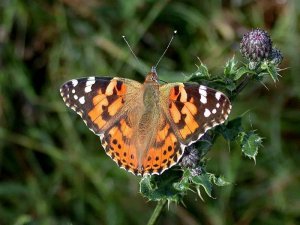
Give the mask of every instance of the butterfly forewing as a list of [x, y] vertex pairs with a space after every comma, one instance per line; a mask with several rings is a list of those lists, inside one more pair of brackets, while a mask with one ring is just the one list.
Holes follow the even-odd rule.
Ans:
[[188, 145], [196, 141], [209, 129], [224, 122], [227, 118], [231, 109], [231, 105], [229, 99], [224, 94], [219, 91], [209, 88], [205, 86], [191, 83], [175, 83], [177, 84], [162, 86], [162, 92], [166, 92], [169, 93], [169, 104], [168, 115], [183, 144]]
[[84, 78], [76, 79], [69, 81], [62, 85], [60, 92], [63, 99], [68, 107], [69, 107], [79, 114], [90, 129], [96, 134], [103, 132], [105, 128], [109, 125], [109, 121], [116, 116], [124, 104], [124, 100], [126, 92], [126, 87], [125, 83], [121, 80], [116, 78], [105, 78], [90, 77]]

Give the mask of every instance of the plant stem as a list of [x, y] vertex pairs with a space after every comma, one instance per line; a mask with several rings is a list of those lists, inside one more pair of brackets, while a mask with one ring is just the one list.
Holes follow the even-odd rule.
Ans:
[[161, 200], [157, 203], [156, 207], [153, 212], [147, 224], [148, 225], [153, 225], [155, 224], [165, 205], [167, 201], [168, 200], [163, 199], [165, 200]]
[[231, 96], [231, 100], [233, 100], [245, 87], [249, 82], [251, 79], [252, 78], [250, 74], [247, 74], [243, 80], [236, 88], [233, 92], [233, 95]]

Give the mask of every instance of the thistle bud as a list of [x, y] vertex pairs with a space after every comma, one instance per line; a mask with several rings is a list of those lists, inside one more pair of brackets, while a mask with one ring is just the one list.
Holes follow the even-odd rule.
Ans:
[[274, 65], [278, 65], [282, 62], [283, 58], [282, 54], [280, 50], [276, 48], [273, 48], [270, 56], [271, 63], [276, 64]]
[[244, 35], [240, 44], [240, 51], [243, 56], [244, 57], [250, 61], [255, 62], [259, 62], [265, 59], [269, 58], [272, 52], [272, 41], [268, 33], [265, 31], [261, 29], [256, 29], [244, 34]]
[[200, 159], [198, 150], [196, 148], [194, 145], [191, 145], [186, 148], [183, 156], [180, 163], [181, 166], [187, 168], [196, 168], [198, 164]]

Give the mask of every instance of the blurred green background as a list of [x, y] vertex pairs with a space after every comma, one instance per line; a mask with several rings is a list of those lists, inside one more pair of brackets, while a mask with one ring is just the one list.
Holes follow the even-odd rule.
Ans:
[[[261, 83], [251, 83], [233, 104], [232, 118], [244, 114], [244, 125], [256, 130], [265, 140], [255, 163], [242, 155], [240, 150], [234, 143], [230, 145], [220, 138], [209, 154], [208, 171], [223, 175], [232, 185], [214, 189], [215, 200], [204, 195], [204, 202], [192, 191], [184, 199], [185, 206], [171, 204], [169, 210], [164, 212], [157, 223], [162, 224], [206, 224], [211, 225], [234, 224], [300, 224], [300, 56], [300, 2], [296, 0], [265, 0], [257, 1], [227, 0], [199, 1], [195, 0], [177, 1], [166, 0], [156, 1], [148, 0], [108, 1], [86, 0], [22, 0], [0, 0], [0, 224], [146, 224], [156, 204], [148, 201], [138, 193], [138, 178], [118, 168], [114, 162], [106, 156], [100, 145], [98, 137], [91, 133], [77, 115], [65, 106], [59, 94], [59, 86], [69, 79], [92, 75], [103, 75], [127, 77], [142, 81], [145, 74], [157, 61], [164, 50], [174, 30], [179, 32], [158, 68], [159, 77], [166, 81], [181, 81], [196, 70], [197, 56], [207, 66], [212, 74], [221, 74], [226, 61], [234, 55], [239, 58], [239, 42], [243, 34], [252, 28], [261, 27], [269, 32], [275, 46], [281, 49], [284, 56], [280, 81], [275, 84], [270, 80], [265, 81], [266, 89]], [[139, 65], [132, 56], [121, 35], [125, 35], [143, 65]]]

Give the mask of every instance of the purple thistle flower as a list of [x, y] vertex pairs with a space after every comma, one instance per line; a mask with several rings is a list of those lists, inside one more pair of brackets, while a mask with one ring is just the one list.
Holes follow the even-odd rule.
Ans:
[[265, 59], [268, 59], [272, 53], [272, 41], [268, 33], [265, 31], [261, 29], [256, 29], [244, 34], [244, 35], [241, 42], [240, 43], [240, 51], [243, 56], [244, 57], [250, 61], [255, 62], [259, 62]]

